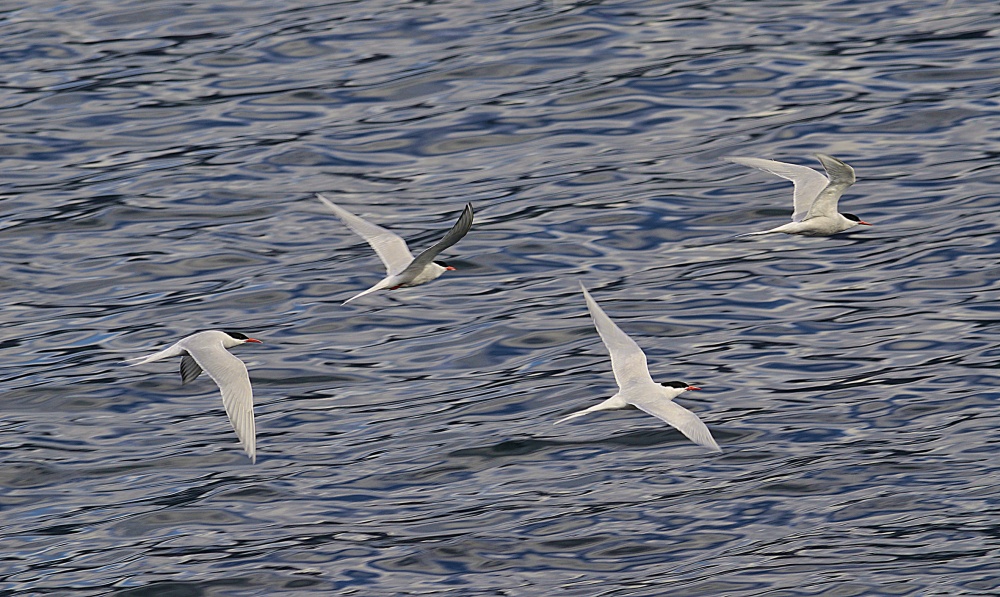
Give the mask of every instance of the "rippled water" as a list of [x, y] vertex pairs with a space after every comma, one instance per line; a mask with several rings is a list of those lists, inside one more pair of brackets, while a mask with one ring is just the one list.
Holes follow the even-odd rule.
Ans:
[[[376, 595], [956, 595], [1000, 592], [998, 417], [1000, 342], [1000, 191], [1000, 10], [992, 0], [737, 1], [221, 2], [12, 0], [0, 11], [0, 165], [3, 336], [0, 340], [0, 533], [0, 594], [152, 595], [311, 594]], [[705, 419], [724, 452], [714, 455], [643, 413], [621, 410], [554, 427], [557, 416], [595, 403], [615, 391], [609, 360], [587, 314], [578, 280], [647, 352], [654, 379], [685, 379], [706, 389], [678, 399]], [[255, 466], [241, 452], [208, 378], [181, 387], [176, 361], [127, 370], [120, 363], [198, 330], [221, 327], [252, 333], [267, 344], [237, 348], [255, 383], [259, 457]], [[859, 174], [841, 205], [877, 226], [837, 237], [732, 239], [788, 220], [792, 191], [786, 182], [719, 160], [725, 154], [767, 157], [818, 167], [815, 151], [844, 158]], [[378, 280], [382, 269], [372, 251], [313, 199], [317, 190], [423, 247], [439, 239], [468, 200], [478, 209], [474, 231], [443, 257], [460, 269], [431, 285], [339, 303]]]

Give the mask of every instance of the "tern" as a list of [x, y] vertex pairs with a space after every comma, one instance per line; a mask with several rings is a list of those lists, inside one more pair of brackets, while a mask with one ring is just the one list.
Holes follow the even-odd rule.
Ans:
[[853, 168], [839, 159], [823, 154], [816, 154], [830, 178], [808, 167], [759, 158], [725, 157], [728, 161], [762, 170], [791, 181], [794, 185], [794, 208], [792, 222], [769, 230], [744, 234], [739, 236], [749, 236], [776, 233], [798, 234], [809, 236], [827, 236], [846, 231], [858, 225], [872, 226], [853, 214], [838, 212], [838, 200], [846, 189], [853, 185], [856, 179]]
[[645, 355], [641, 348], [609, 318], [581, 283], [581, 287], [596, 328], [611, 356], [613, 372], [620, 390], [609, 399], [556, 421], [558, 423], [596, 411], [621, 409], [635, 407], [662, 420], [678, 430], [694, 443], [722, 452], [705, 425], [693, 412], [675, 404], [672, 400], [684, 392], [702, 389], [684, 382], [674, 381], [658, 384], [650, 376]]
[[384, 263], [387, 273], [386, 277], [370, 288], [349, 298], [341, 304], [346, 304], [358, 298], [382, 289], [395, 289], [415, 286], [429, 282], [439, 277], [446, 271], [452, 271], [456, 269], [441, 261], [433, 261], [437, 255], [463, 238], [472, 226], [474, 214], [472, 204], [467, 204], [457, 222], [441, 240], [414, 258], [405, 241], [399, 236], [377, 225], [371, 223], [347, 211], [331, 202], [321, 194], [316, 195], [325, 204], [353, 231], [364, 239], [374, 250]]
[[239, 332], [228, 332], [213, 330], [199, 332], [184, 338], [167, 348], [148, 356], [129, 359], [125, 362], [130, 366], [140, 365], [171, 357], [183, 355], [180, 366], [182, 383], [193, 381], [204, 370], [220, 388], [224, 407], [231, 423], [246, 453], [254, 464], [256, 454], [252, 391], [247, 368], [243, 362], [229, 353], [227, 349], [246, 343], [262, 343]]

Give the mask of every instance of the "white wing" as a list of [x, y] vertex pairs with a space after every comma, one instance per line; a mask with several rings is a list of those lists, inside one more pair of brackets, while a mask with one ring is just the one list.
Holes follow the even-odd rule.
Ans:
[[808, 210], [807, 217], [827, 216], [832, 217], [837, 216], [839, 198], [847, 188], [855, 183], [855, 173], [852, 167], [840, 160], [831, 156], [823, 154], [815, 154], [823, 165], [829, 176], [830, 182], [827, 186], [819, 195]]
[[325, 204], [353, 231], [364, 239], [374, 250], [383, 262], [389, 276], [395, 275], [406, 269], [414, 259], [405, 242], [401, 237], [381, 227], [371, 223], [339, 207], [318, 193], [317, 197]]
[[721, 450], [711, 435], [706, 425], [692, 412], [671, 401], [659, 396], [644, 396], [638, 399], [629, 399], [630, 403], [642, 410], [662, 420], [678, 430], [688, 438], [695, 443], [721, 452]]
[[612, 366], [617, 383], [623, 392], [629, 386], [641, 383], [654, 383], [648, 371], [646, 358], [641, 348], [612, 321], [604, 312], [581, 283], [581, 288], [585, 297], [592, 318], [599, 333], [611, 356]]
[[255, 427], [253, 409], [252, 390], [247, 369], [243, 362], [231, 354], [220, 344], [199, 344], [186, 347], [188, 352], [202, 369], [210, 376], [221, 389], [223, 404], [230, 421], [244, 449], [253, 462], [255, 462]]
[[759, 169], [792, 181], [794, 186], [794, 210], [791, 221], [798, 222], [805, 218], [813, 203], [821, 193], [830, 183], [826, 176], [808, 167], [759, 158], [725, 157], [727, 161]]

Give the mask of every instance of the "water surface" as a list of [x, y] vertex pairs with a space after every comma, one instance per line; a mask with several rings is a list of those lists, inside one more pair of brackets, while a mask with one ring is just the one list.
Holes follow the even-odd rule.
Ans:
[[[231, 595], [236, 594], [674, 596], [761, 595], [982, 595], [999, 591], [997, 523], [1000, 326], [997, 212], [1000, 72], [999, 9], [989, 0], [936, 1], [496, 2], [42, 2], [7, 2], [0, 13], [4, 72], [0, 103], [0, 245], [4, 332], [0, 340], [0, 501], [3, 513], [0, 594]], [[615, 392], [609, 361], [577, 287], [581, 279], [612, 318], [646, 350], [656, 380], [682, 379], [705, 388], [677, 400], [703, 417], [724, 451], [714, 455], [638, 411], [603, 413], [556, 427], [552, 421]], [[119, 363], [202, 329], [237, 329], [266, 342], [234, 350], [249, 366], [255, 389], [259, 452], [256, 466], [240, 451], [210, 379], [181, 386], [176, 361], [127, 370]], [[727, 154], [766, 157], [817, 167], [816, 151], [852, 163], [859, 177], [840, 206], [877, 225], [837, 237], [733, 239], [736, 234], [778, 226], [792, 213], [790, 184], [719, 159]], [[460, 269], [431, 285], [339, 303], [379, 280], [382, 268], [371, 250], [312, 198], [315, 191], [402, 235], [418, 250], [436, 241], [470, 200], [478, 210], [474, 230], [443, 257]]]

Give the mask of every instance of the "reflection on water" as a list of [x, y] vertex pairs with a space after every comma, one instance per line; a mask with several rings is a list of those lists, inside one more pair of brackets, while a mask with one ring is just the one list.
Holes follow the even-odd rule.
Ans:
[[[990, 513], [997, 486], [993, 413], [998, 396], [997, 91], [996, 9], [991, 2], [697, 2], [293, 3], [53, 2], [12, 3], [0, 12], [5, 90], [0, 96], [0, 191], [5, 335], [0, 340], [3, 541], [0, 592], [97, 594], [664, 595], [991, 594], [1000, 584], [991, 556], [998, 539]], [[684, 378], [706, 389], [678, 399], [705, 420], [725, 452], [712, 455], [641, 412], [600, 413], [576, 425], [552, 427], [557, 417], [614, 393], [607, 354], [587, 314], [578, 279], [647, 352], [654, 379]], [[256, 393], [259, 460], [251, 466], [237, 445], [209, 378], [182, 387], [173, 362], [145, 372], [121, 368], [120, 361], [204, 328], [245, 330], [266, 343], [245, 353]], [[876, 226], [832, 238], [732, 238], [786, 221], [792, 209], [789, 184], [724, 162], [721, 155], [747, 155], [811, 165], [817, 151], [847, 160], [859, 177], [842, 202]], [[468, 200], [478, 212], [472, 233], [442, 256], [459, 270], [432, 284], [338, 304], [382, 277], [376, 255], [312, 197], [317, 191], [395, 231], [417, 250], [436, 241]]]

